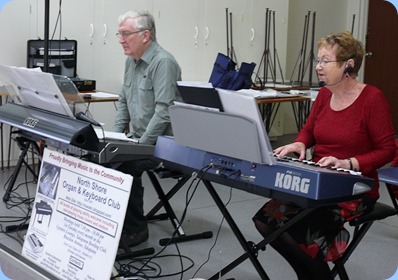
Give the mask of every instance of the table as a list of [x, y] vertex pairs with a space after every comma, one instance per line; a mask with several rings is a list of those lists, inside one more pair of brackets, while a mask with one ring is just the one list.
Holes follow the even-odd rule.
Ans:
[[118, 95], [105, 92], [97, 91], [84, 91], [86, 92], [81, 92], [77, 94], [64, 94], [64, 96], [68, 103], [73, 105], [73, 113], [75, 113], [75, 106], [79, 104], [86, 103], [87, 105], [86, 110], [85, 108], [85, 113], [89, 113], [89, 108], [91, 103], [113, 102], [117, 102], [118, 100]]
[[88, 92], [80, 92], [79, 95], [83, 97], [84, 102], [88, 103], [103, 102], [114, 102], [118, 101], [118, 95], [100, 91], [90, 91]]
[[259, 106], [260, 112], [262, 115], [267, 133], [269, 132], [273, 124], [281, 103], [287, 102], [291, 102], [295, 120], [298, 131], [303, 127], [308, 116], [311, 108], [311, 97], [303, 95], [291, 95], [293, 96], [275, 97], [260, 97], [256, 98], [257, 103]]

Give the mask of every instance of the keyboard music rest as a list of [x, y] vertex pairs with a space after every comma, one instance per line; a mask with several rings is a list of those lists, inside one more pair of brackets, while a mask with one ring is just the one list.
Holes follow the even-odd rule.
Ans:
[[6, 103], [0, 107], [0, 122], [40, 136], [44, 139], [52, 139], [64, 143], [88, 150], [96, 150], [97, 145], [99, 142], [98, 138], [91, 124], [65, 116], [31, 107], [27, 107], [16, 103]]
[[219, 155], [177, 144], [172, 137], [163, 136], [158, 138], [154, 153], [154, 157], [161, 159], [166, 167], [177, 170], [186, 174], [191, 174], [198, 171], [210, 163], [214, 166], [204, 176], [206, 180], [226, 185], [266, 197], [275, 198], [291, 201], [303, 207], [315, 207], [355, 199], [373, 187], [373, 180], [362, 176], [348, 174], [344, 172], [297, 164], [278, 162], [274, 165], [263, 165]]

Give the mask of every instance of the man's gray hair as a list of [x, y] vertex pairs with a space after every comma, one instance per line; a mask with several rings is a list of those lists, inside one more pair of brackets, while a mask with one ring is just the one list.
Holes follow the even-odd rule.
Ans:
[[145, 11], [139, 11], [131, 10], [119, 16], [118, 21], [119, 25], [121, 24], [128, 19], [133, 19], [134, 21], [134, 27], [138, 29], [139, 30], [146, 30], [150, 31], [152, 41], [156, 41], [156, 32], [155, 21], [153, 17], [149, 12]]

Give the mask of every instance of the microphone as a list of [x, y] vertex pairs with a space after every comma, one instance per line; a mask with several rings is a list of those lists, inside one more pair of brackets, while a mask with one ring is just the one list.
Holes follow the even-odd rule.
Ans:
[[319, 83], [318, 83], [320, 87], [327, 86], [331, 86], [335, 85], [339, 83], [343, 80], [344, 76], [344, 73], [341, 78], [341, 79], [336, 82], [331, 84], [327, 84], [327, 83], [323, 81], [319, 81]]
[[343, 74], [340, 80], [336, 82], [331, 84], [327, 84], [327, 83], [323, 81], [319, 81], [319, 87], [327, 86], [331, 86], [335, 85], [339, 83], [343, 80], [344, 76], [348, 76], [347, 77], [352, 73], [354, 72], [354, 68], [350, 66], [348, 66], [344, 69]]
[[75, 116], [76, 118], [76, 119], [87, 122], [95, 126], [100, 126], [102, 125], [93, 119], [89, 117], [84, 113], [82, 112], [78, 112], [78, 114], [77, 112]]

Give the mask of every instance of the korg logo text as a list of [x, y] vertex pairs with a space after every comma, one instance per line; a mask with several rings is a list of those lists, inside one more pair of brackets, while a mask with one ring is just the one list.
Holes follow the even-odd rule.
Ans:
[[277, 172], [275, 180], [275, 187], [281, 188], [301, 193], [307, 194], [309, 190], [310, 183], [310, 179], [306, 178], [301, 178], [301, 177], [283, 173]]
[[23, 123], [23, 125], [34, 128], [37, 124], [39, 120], [29, 117], [25, 119]]

